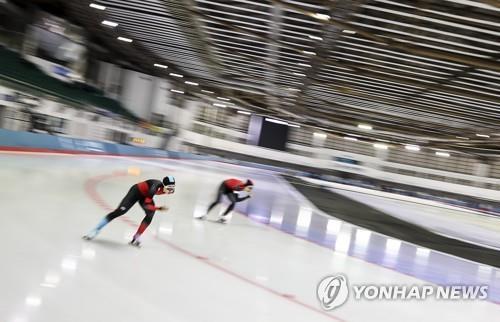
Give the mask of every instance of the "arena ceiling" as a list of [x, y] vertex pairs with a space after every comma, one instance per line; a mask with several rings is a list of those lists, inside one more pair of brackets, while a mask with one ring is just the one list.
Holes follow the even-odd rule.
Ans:
[[[95, 0], [92, 7], [89, 1], [64, 1], [74, 19], [123, 53], [138, 69], [174, 80], [178, 89], [189, 95], [210, 97], [215, 102], [221, 97], [228, 98], [239, 107], [305, 126], [313, 126], [338, 135], [358, 135], [360, 139], [419, 144], [451, 149], [473, 154], [497, 153], [500, 133], [500, 1], [433, 0], [331, 0], [127, 0]], [[368, 124], [374, 128], [370, 131], [359, 129], [358, 124]], [[119, 36], [132, 39], [132, 44], [116, 40]], [[116, 23], [116, 27], [102, 25], [103, 19]], [[154, 64], [165, 65], [167, 69], [155, 68]]]

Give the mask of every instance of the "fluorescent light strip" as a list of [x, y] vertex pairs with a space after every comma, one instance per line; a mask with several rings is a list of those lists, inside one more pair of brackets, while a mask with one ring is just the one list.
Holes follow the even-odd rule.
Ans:
[[448, 157], [451, 155], [447, 152], [442, 152], [439, 151], [435, 152], [436, 157], [437, 156], [444, 157]]
[[312, 66], [313, 65], [302, 63], [297, 63], [298, 66], [308, 67], [311, 68]]
[[314, 137], [322, 139], [326, 139], [327, 138], [327, 134], [323, 133], [315, 132], [313, 134]]
[[89, 4], [89, 7], [100, 10], [105, 10], [106, 8], [105, 6], [94, 3], [90, 3], [92, 4]]
[[156, 64], [158, 63], [154, 64], [154, 67], [162, 68], [163, 69], [167, 69], [168, 67], [168, 66], [160, 64]]
[[328, 15], [326, 14], [316, 13], [312, 13], [314, 14], [310, 14], [310, 16], [319, 20], [324, 21], [328, 21], [332, 18]]
[[221, 97], [217, 97], [217, 99], [225, 101], [230, 101], [230, 99]]
[[344, 140], [353, 141], [358, 141], [358, 139], [354, 137], [346, 136], [342, 138], [346, 139]]
[[202, 92], [210, 94], [214, 94], [214, 92], [206, 90], [201, 90]]
[[356, 31], [348, 30], [344, 30], [341, 32], [348, 34], [356, 34]]
[[383, 150], [387, 150], [389, 148], [386, 144], [378, 143], [374, 143], [373, 146], [374, 148]]
[[370, 125], [366, 124], [360, 124], [359, 123], [358, 128], [365, 130], [371, 130], [374, 128]]
[[405, 149], [411, 151], [420, 151], [420, 146], [416, 145], [405, 145]]
[[183, 78], [184, 76], [179, 74], [173, 73], [169, 73], [169, 75], [174, 77]]
[[311, 39], [321, 41], [323, 41], [323, 38], [321, 37], [311, 35], [307, 36]]
[[185, 81], [185, 85], [186, 84], [194, 86], [198, 86], [199, 84], [195, 82], [187, 81]]
[[477, 137], [490, 138], [490, 136], [485, 134], [476, 134]]
[[123, 37], [119, 36], [121, 37], [117, 37], [117, 39], [124, 42], [131, 43], [133, 42], [133, 40], [129, 38]]
[[293, 72], [293, 75], [304, 77], [307, 76], [305, 74], [301, 73]]
[[289, 122], [288, 126], [290, 127], [297, 128], [301, 128], [301, 126], [296, 124], [290, 124]]
[[302, 52], [305, 54], [310, 55], [314, 55], [315, 57], [316, 53], [314, 52], [303, 50]]
[[246, 111], [242, 111], [241, 110], [237, 111], [237, 113], [245, 115], [251, 115], [251, 112]]
[[101, 24], [112, 27], [117, 27], [118, 25], [118, 23], [106, 20], [103, 20], [101, 23]]
[[213, 103], [213, 106], [220, 107], [224, 107], [222, 108], [228, 107], [226, 105], [218, 103]]
[[288, 123], [284, 121], [268, 118], [265, 118], [266, 121], [273, 123], [285, 125], [288, 125]]
[[171, 91], [175, 93], [184, 94], [184, 91], [177, 90], [175, 89], [171, 89]]

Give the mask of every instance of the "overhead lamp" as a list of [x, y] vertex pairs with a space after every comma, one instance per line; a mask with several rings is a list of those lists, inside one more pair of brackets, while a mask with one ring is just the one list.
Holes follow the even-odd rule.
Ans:
[[89, 7], [100, 10], [105, 10], [106, 8], [105, 6], [94, 3], [90, 3], [92, 4], [89, 4]]
[[341, 32], [348, 34], [356, 34], [357, 32], [356, 31], [348, 30], [344, 30]]
[[199, 84], [195, 82], [187, 81], [185, 81], [185, 85], [186, 84], [194, 86], [198, 86]]
[[313, 65], [303, 63], [299, 63], [296, 65], [300, 66], [307, 67], [311, 68], [312, 66]]
[[470, 139], [466, 137], [456, 136], [457, 139], [469, 140]]
[[358, 124], [358, 128], [365, 130], [371, 130], [374, 128], [370, 125], [366, 124]]
[[381, 143], [374, 143], [373, 146], [374, 148], [382, 150], [387, 150], [389, 148], [388, 145]]
[[302, 52], [305, 54], [310, 55], [316, 55], [316, 53], [315, 52], [303, 50]]
[[309, 38], [314, 40], [323, 41], [323, 38], [318, 36], [310, 35], [308, 35]]
[[179, 78], [183, 78], [183, 75], [178, 74], [174, 73], [169, 73], [169, 75], [175, 77]]
[[305, 74], [301, 73], [293, 72], [293, 75], [304, 77], [307, 76]]
[[238, 109], [237, 113], [245, 115], [251, 115], [251, 112], [239, 110]]
[[411, 151], [416, 151], [416, 152], [420, 151], [420, 146], [416, 145], [405, 145], [405, 149]]
[[342, 137], [346, 140], [351, 141], [358, 141], [358, 139], [354, 137], [348, 136], [347, 136]]
[[332, 18], [329, 15], [325, 14], [318, 13], [314, 13], [310, 15], [310, 16], [319, 20], [326, 21], [328, 21]]
[[224, 107], [222, 108], [228, 107], [224, 104], [217, 103], [213, 103], [213, 106], [220, 107]]
[[477, 137], [490, 138], [490, 136], [485, 134], [476, 134]]
[[301, 128], [301, 126], [296, 124], [290, 124], [289, 122], [288, 126], [290, 127], [297, 128]]
[[102, 24], [110, 27], [114, 27], [113, 28], [118, 26], [118, 23], [107, 20], [104, 20], [100, 23]]
[[170, 90], [175, 93], [184, 94], [184, 91], [173, 89]]
[[325, 139], [327, 138], [327, 134], [323, 133], [315, 132], [314, 131], [313, 136], [320, 139]]
[[284, 125], [288, 125], [288, 123], [284, 121], [283, 121], [269, 118], [265, 118], [265, 122], [266, 121], [273, 123]]
[[206, 90], [202, 90], [200, 91], [206, 93], [210, 94], [214, 94], [214, 92]]
[[117, 37], [117, 39], [124, 42], [131, 43], [133, 42], [133, 40], [129, 38], [123, 37], [119, 36], [121, 37]]
[[225, 101], [230, 101], [230, 99], [221, 97], [217, 97], [217, 99]]
[[450, 157], [450, 154], [448, 152], [436, 151], [435, 154], [436, 156], [443, 157]]
[[168, 67], [168, 66], [156, 63], [155, 62], [154, 67], [162, 68], [163, 69], [167, 69]]

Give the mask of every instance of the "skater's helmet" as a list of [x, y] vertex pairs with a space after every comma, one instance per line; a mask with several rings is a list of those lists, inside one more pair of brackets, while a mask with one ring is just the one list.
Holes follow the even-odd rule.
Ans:
[[254, 184], [252, 180], [248, 179], [247, 180], [245, 184], [245, 186], [253, 186]]
[[175, 185], [175, 178], [172, 176], [167, 176], [163, 178], [163, 182], [164, 186]]
[[175, 191], [175, 178], [172, 176], [168, 176], [164, 178], [163, 179], [164, 191], [169, 194], [173, 194]]

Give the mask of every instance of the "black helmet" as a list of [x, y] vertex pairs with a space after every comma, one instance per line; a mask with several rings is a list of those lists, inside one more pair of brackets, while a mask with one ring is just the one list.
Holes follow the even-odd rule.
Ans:
[[248, 179], [247, 180], [245, 184], [245, 186], [253, 186], [254, 184], [252, 180]]
[[167, 176], [163, 178], [163, 184], [166, 186], [171, 185], [175, 185], [175, 178], [172, 176]]

